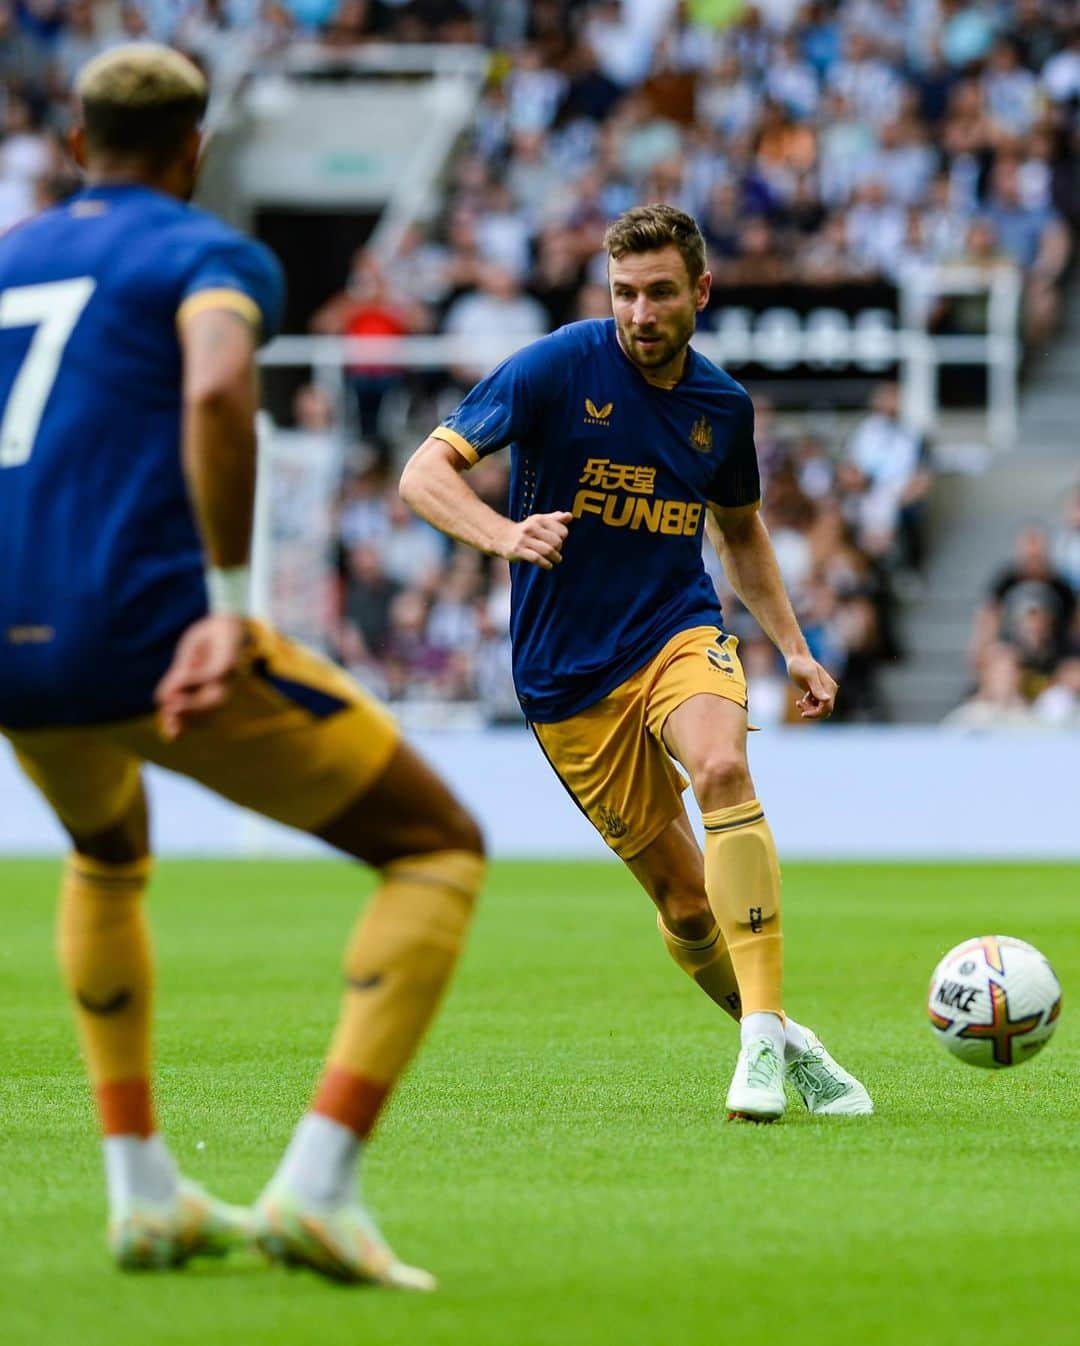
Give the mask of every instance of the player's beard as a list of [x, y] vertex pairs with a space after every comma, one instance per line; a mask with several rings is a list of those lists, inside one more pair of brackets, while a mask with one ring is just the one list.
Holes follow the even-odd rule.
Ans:
[[[631, 361], [644, 371], [654, 375], [680, 360], [694, 333], [696, 326], [696, 308], [690, 308], [686, 314], [671, 318], [665, 325], [635, 333], [632, 324], [620, 324], [618, 329], [621, 346]], [[658, 339], [652, 344], [645, 346], [639, 345], [638, 336], [650, 336]]]

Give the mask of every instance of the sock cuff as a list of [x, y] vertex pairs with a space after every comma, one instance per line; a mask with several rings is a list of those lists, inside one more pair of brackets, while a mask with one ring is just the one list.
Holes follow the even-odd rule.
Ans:
[[311, 1112], [342, 1125], [363, 1140], [369, 1135], [382, 1107], [392, 1088], [392, 1084], [374, 1080], [356, 1073], [341, 1065], [330, 1062], [326, 1068], [311, 1107]]
[[755, 798], [750, 801], [726, 808], [703, 813], [702, 818], [706, 832], [711, 833], [723, 832], [754, 824], [764, 819], [764, 809], [759, 799]]
[[663, 921], [661, 913], [657, 912], [656, 923], [659, 931], [664, 939], [681, 949], [693, 952], [702, 952], [706, 951], [719, 943], [721, 939], [721, 929], [718, 923], [710, 935], [700, 940], [687, 940], [676, 935], [667, 928]]
[[134, 1135], [147, 1140], [156, 1130], [149, 1079], [141, 1077], [99, 1082], [95, 1089], [103, 1133], [106, 1137], [116, 1135]]
[[405, 881], [451, 889], [471, 902], [475, 897], [483, 881], [486, 870], [486, 858], [475, 852], [461, 850], [433, 852], [397, 858], [381, 868], [385, 881]]
[[76, 852], [70, 852], [66, 859], [67, 874], [95, 885], [115, 885], [119, 888], [144, 885], [150, 878], [154, 865], [153, 856], [147, 855], [134, 861], [116, 864], [103, 862]]

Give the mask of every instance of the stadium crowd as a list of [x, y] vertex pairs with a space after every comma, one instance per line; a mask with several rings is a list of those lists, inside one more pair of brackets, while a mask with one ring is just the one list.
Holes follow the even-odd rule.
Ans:
[[[115, 40], [164, 39], [190, 52], [219, 79], [267, 68], [296, 39], [334, 45], [381, 40], [480, 41], [493, 48], [490, 79], [434, 223], [411, 231], [389, 259], [360, 248], [344, 288], [310, 317], [314, 332], [401, 334], [424, 331], [531, 338], [565, 322], [609, 313], [600, 240], [607, 222], [635, 201], [666, 199], [695, 214], [706, 233], [717, 300], [728, 287], [901, 281], [908, 270], [931, 264], [1015, 265], [1024, 273], [1024, 332], [1036, 345], [1052, 332], [1080, 205], [1077, 105], [1080, 100], [1080, 14], [1065, 0], [760, 0], [747, 4], [692, 0], [25, 0], [0, 0], [0, 230], [71, 191], [74, 179], [62, 148], [74, 73], [85, 60]], [[928, 447], [899, 423], [895, 385], [883, 383], [850, 437], [782, 431], [763, 387], [754, 387], [767, 517], [796, 607], [815, 649], [845, 685], [837, 716], [873, 720], [886, 715], [875, 676], [883, 660], [900, 655], [893, 622], [896, 599], [918, 588], [923, 547], [921, 502], [931, 481]], [[341, 499], [335, 647], [342, 660], [393, 699], [479, 703], [494, 721], [518, 717], [508, 674], [508, 567], [446, 546], [397, 502], [392, 471], [404, 449], [389, 412], [403, 375], [388, 369], [352, 374], [363, 452], [344, 455], [352, 465]], [[723, 594], [730, 627], [741, 637], [758, 723], [790, 717], [792, 701], [770, 648], [731, 595]], [[474, 470], [471, 480], [494, 505], [506, 501], [507, 466], [496, 459]], [[330, 410], [309, 394], [297, 427], [332, 434]], [[972, 305], [941, 306], [937, 323], [966, 331]], [[455, 399], [483, 371], [452, 370]]]

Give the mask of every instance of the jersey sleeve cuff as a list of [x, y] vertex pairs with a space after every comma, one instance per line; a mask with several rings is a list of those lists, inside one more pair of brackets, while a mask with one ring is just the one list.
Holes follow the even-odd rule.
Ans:
[[466, 460], [471, 467], [479, 460], [479, 452], [459, 433], [448, 426], [439, 426], [431, 432], [431, 437], [447, 443]]
[[759, 496], [757, 499], [737, 505], [723, 505], [711, 500], [707, 500], [707, 505], [711, 513], [733, 508], [750, 510], [757, 512], [761, 510], [762, 501]]
[[196, 314], [211, 310], [223, 310], [235, 313], [249, 323], [257, 334], [262, 326], [262, 313], [255, 301], [243, 291], [230, 288], [220, 287], [198, 291], [183, 301], [177, 311], [176, 320], [178, 328]]

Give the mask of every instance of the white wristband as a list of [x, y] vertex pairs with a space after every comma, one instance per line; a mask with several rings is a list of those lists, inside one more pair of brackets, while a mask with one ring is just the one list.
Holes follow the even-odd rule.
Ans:
[[247, 616], [250, 608], [250, 569], [247, 565], [227, 568], [211, 568], [205, 572], [210, 613]]

